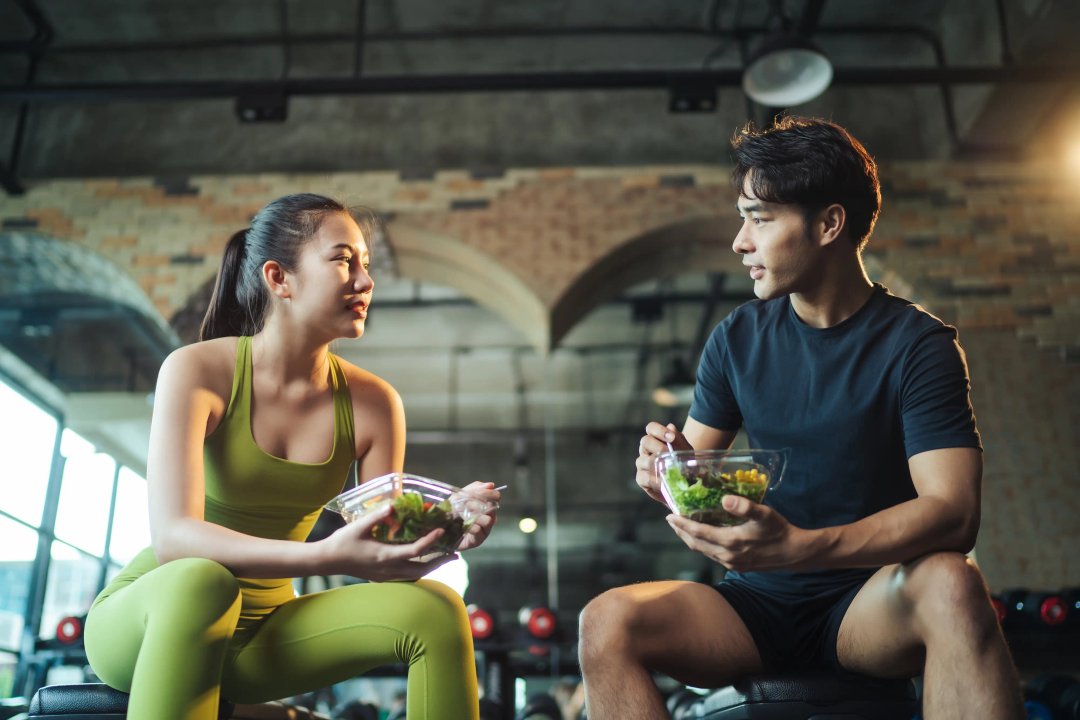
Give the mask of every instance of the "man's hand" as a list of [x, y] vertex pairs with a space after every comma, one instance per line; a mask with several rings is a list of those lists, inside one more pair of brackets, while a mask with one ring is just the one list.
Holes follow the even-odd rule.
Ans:
[[689, 548], [735, 571], [796, 569], [809, 559], [814, 532], [795, 527], [776, 511], [767, 506], [755, 503], [739, 495], [725, 495], [722, 500], [723, 508], [732, 515], [748, 519], [744, 524], [730, 527], [713, 526], [693, 521], [673, 514], [666, 519], [677, 534]]
[[666, 504], [661, 494], [659, 480], [655, 472], [655, 456], [663, 452], [667, 452], [669, 442], [675, 450], [692, 450], [693, 448], [683, 434], [679, 432], [674, 424], [663, 425], [657, 422], [649, 422], [645, 429], [646, 434], [642, 437], [639, 443], [639, 454], [635, 461], [636, 471], [636, 482], [648, 495], [658, 502]]

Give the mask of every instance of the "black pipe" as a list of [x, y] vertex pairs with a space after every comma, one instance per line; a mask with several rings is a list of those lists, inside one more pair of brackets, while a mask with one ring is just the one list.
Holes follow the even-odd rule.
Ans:
[[[695, 82], [734, 87], [741, 86], [742, 70], [719, 71], [608, 71], [604, 72], [387, 76], [360, 78], [325, 78], [249, 81], [196, 81], [117, 83], [42, 84], [31, 86], [0, 85], [0, 103], [31, 102], [197, 99], [228, 98], [251, 92], [279, 92], [291, 96], [404, 94], [463, 92], [588, 90], [666, 88], [677, 82]], [[875, 69], [871, 68], [837, 68], [834, 72], [833, 85], [903, 85], [936, 84], [1055, 83], [1080, 80], [1080, 67], [1058, 66], [1025, 66], [1021, 67], [976, 67]]]
[[[762, 25], [729, 29], [706, 29], [691, 26], [639, 27], [586, 26], [567, 28], [473, 28], [444, 32], [418, 31], [390, 31], [366, 33], [360, 38], [366, 43], [398, 43], [480, 39], [615, 36], [687, 36], [713, 38], [720, 37], [738, 38], [766, 34], [769, 27]], [[266, 35], [215, 38], [160, 42], [101, 43], [56, 45], [49, 48], [50, 54], [157, 52], [271, 46], [280, 44], [283, 37]], [[918, 26], [835, 25], [815, 27], [814, 34], [929, 34], [940, 44], [932, 30]], [[293, 45], [325, 45], [335, 43], [355, 44], [358, 36], [354, 33], [312, 33], [289, 35], [287, 42]], [[24, 41], [0, 42], [0, 53], [25, 52]]]
[[[28, 87], [34, 82], [40, 60], [54, 36], [53, 28], [34, 0], [15, 0], [15, 4], [20, 8], [33, 25], [34, 31], [33, 37], [24, 43], [24, 51], [28, 57], [27, 73], [23, 84]], [[0, 162], [0, 184], [10, 197], [24, 194], [25, 189], [18, 180], [18, 171], [22, 146], [29, 113], [29, 102], [23, 102], [18, 111], [7, 166]]]
[[1004, 4], [1004, 0], [996, 0], [996, 5], [999, 35], [1000, 40], [1003, 64], [1010, 65], [1015, 61], [1012, 52], [1007, 29], [1006, 12]]
[[[394, 31], [365, 33], [361, 39], [366, 43], [392, 43], [479, 39], [491, 39], [537, 37], [619, 36], [636, 35], [681, 35], [714, 37], [724, 31], [708, 31], [698, 27], [636, 27], [585, 26], [572, 28], [466, 28], [445, 32], [419, 31]], [[261, 46], [280, 44], [281, 36], [240, 36], [160, 42], [105, 43], [74, 44], [53, 47], [49, 51], [57, 53], [72, 53], [174, 51]], [[335, 43], [355, 44], [358, 35], [354, 33], [312, 33], [291, 35], [287, 40], [295, 45], [323, 45]], [[0, 53], [24, 52], [25, 41], [0, 41]]]
[[9, 196], [19, 196], [25, 194], [25, 188], [18, 180], [15, 174], [12, 173], [3, 162], [0, 162], [0, 185]]
[[[8, 168], [3, 172], [10, 175], [14, 184], [18, 186], [17, 178], [22, 147], [29, 115], [30, 101], [24, 101], [20, 106], [17, 115], [9, 156]], [[30, 54], [24, 86], [29, 87], [33, 86], [41, 54], [35, 51]], [[14, 193], [9, 190], [9, 194], [22, 194]]]
[[825, 5], [825, 0], [807, 0], [803, 13], [799, 21], [798, 28], [798, 33], [808, 38], [812, 36], [817, 30], [819, 21]]
[[[52, 41], [55, 35], [53, 28], [34, 0], [15, 0], [15, 4], [19, 7], [30, 21], [34, 28], [34, 36], [28, 41], [15, 41], [12, 45], [24, 45], [22, 52], [31, 52], [47, 45]], [[0, 48], [8, 44], [2, 43]]]
[[366, 0], [357, 0], [357, 6], [356, 31], [354, 37], [355, 48], [354, 55], [354, 64], [353, 77], [358, 78], [362, 75], [363, 65], [363, 54], [366, 35]]

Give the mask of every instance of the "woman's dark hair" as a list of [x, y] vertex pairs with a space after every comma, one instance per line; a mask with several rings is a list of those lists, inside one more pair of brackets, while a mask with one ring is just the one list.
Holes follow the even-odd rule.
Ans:
[[806, 218], [834, 203], [844, 206], [850, 238], [860, 250], [869, 238], [881, 207], [880, 189], [876, 163], [861, 143], [842, 127], [824, 119], [793, 117], [780, 118], [770, 128], [758, 129], [751, 123], [737, 131], [731, 140], [736, 166], [732, 175], [733, 185], [742, 196], [748, 174], [752, 192], [757, 198], [768, 202], [800, 205]]
[[250, 228], [235, 233], [227, 243], [208, 309], [200, 329], [200, 340], [239, 335], [253, 335], [262, 329], [269, 305], [269, 291], [262, 280], [261, 267], [268, 261], [274, 261], [290, 272], [296, 271], [301, 248], [316, 234], [325, 217], [333, 213], [344, 213], [353, 217], [360, 227], [368, 246], [369, 253], [373, 252], [372, 244], [379, 227], [377, 216], [370, 210], [354, 210], [333, 199], [315, 194], [305, 193], [284, 196], [267, 204], [252, 219]]

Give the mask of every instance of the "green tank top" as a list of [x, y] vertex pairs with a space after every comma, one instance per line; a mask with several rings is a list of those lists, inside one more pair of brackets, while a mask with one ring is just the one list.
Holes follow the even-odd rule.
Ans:
[[[334, 443], [329, 457], [321, 463], [304, 463], [288, 461], [266, 453], [255, 442], [251, 428], [252, 372], [251, 337], [239, 337], [237, 346], [236, 362], [230, 399], [224, 417], [204, 444], [205, 520], [239, 532], [263, 538], [302, 541], [307, 537], [324, 504], [341, 491], [355, 456], [354, 427], [351, 398], [344, 373], [334, 355], [329, 355], [330, 378], [333, 391], [334, 419]], [[241, 628], [249, 621], [256, 620], [294, 597], [291, 578], [239, 578], [242, 593]], [[95, 603], [158, 566], [152, 547], [141, 552], [111, 581]]]

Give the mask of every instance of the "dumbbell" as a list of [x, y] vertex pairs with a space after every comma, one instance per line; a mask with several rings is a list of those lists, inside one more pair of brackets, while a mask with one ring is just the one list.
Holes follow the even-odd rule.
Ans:
[[[503, 720], [504, 716], [503, 707], [502, 703], [496, 700], [489, 698], [482, 698], [479, 702], [479, 714], [480, 720]], [[403, 714], [398, 720], [407, 720]]]
[[498, 634], [498, 627], [494, 611], [483, 608], [475, 604], [471, 604], [466, 607], [467, 610], [471, 633], [474, 640], [481, 641], [495, 639]]
[[520, 626], [530, 638], [538, 640], [553, 640], [558, 630], [558, 621], [554, 612], [546, 607], [538, 605], [523, 606], [519, 611], [518, 618]]
[[1057, 673], [1037, 675], [1024, 688], [1025, 705], [1029, 718], [1041, 720], [1080, 720], [1080, 681], [1071, 676]]
[[557, 703], [553, 697], [546, 693], [537, 693], [530, 696], [521, 711], [516, 715], [516, 720], [561, 720], [561, 711]]
[[1080, 683], [1075, 683], [1065, 690], [1060, 697], [1056, 709], [1056, 720], [1080, 720]]
[[1066, 602], [1060, 594], [1040, 591], [1035, 592], [1018, 588], [1006, 592], [1000, 597], [1004, 615], [999, 614], [1004, 628], [1009, 629], [1034, 628], [1054, 628], [1066, 622], [1070, 611]]
[[1066, 620], [1066, 626], [1070, 629], [1080, 629], [1080, 587], [1070, 587], [1061, 589], [1060, 595], [1068, 612], [1068, 616]]

